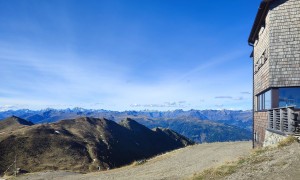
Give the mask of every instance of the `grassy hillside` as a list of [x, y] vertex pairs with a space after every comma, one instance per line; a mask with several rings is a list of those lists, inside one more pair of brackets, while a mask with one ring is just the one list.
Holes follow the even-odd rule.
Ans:
[[15, 130], [28, 126], [35, 125], [30, 121], [24, 120], [24, 119], [14, 116], [7, 118], [1, 121], [0, 122], [0, 133], [3, 132], [7, 131], [11, 131]]
[[200, 173], [195, 174], [191, 179], [195, 180], [214, 179], [228, 179], [232, 180], [241, 179], [250, 180], [254, 179], [263, 180], [267, 179], [278, 180], [286, 179], [289, 180], [298, 180], [300, 176], [299, 167], [300, 169], [300, 145], [297, 139], [293, 137], [288, 137], [288, 138], [280, 142], [277, 146], [255, 149], [250, 155], [240, 158], [236, 161], [228, 162], [220, 166], [215, 167], [211, 168], [205, 170]]
[[137, 160], [148, 158], [155, 155], [178, 148], [193, 144], [190, 140], [172, 131], [160, 130], [153, 131], [138, 123], [130, 119], [126, 119], [117, 124], [116, 122], [105, 119], [89, 118], [80, 118], [60, 121], [56, 123], [48, 124], [41, 124], [24, 127], [13, 131], [4, 131], [0, 136], [0, 175], [13, 163], [15, 156], [17, 156], [17, 166], [23, 170], [30, 172], [45, 170], [68, 170], [84, 172], [94, 171], [99, 168], [103, 169], [119, 167]]

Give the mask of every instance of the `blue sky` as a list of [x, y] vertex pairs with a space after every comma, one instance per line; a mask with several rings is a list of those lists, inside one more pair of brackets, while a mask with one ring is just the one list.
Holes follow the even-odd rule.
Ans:
[[250, 57], [251, 48], [246, 44], [260, 1], [256, 0], [247, 1], [243, 0], [220, 1], [188, 0], [48, 0], [0, 0], [0, 110], [9, 109], [27, 108], [34, 109], [79, 107], [97, 109], [122, 110], [138, 110], [149, 109], [153, 110], [194, 109], [252, 109], [252, 65]]

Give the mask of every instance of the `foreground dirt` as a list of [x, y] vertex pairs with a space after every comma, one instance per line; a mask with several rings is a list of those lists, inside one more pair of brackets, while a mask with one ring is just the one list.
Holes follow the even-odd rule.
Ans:
[[79, 174], [67, 172], [43, 172], [24, 175], [17, 178], [23, 180], [58, 179], [71, 180], [82, 179], [80, 180], [109, 179], [109, 180], [116, 179], [144, 179], [142, 180], [169, 179], [175, 180], [178, 179], [184, 179], [196, 173], [208, 168], [222, 164], [228, 161], [233, 161], [242, 156], [248, 155], [251, 150], [251, 142], [229, 142], [225, 143], [218, 143], [204, 144], [191, 146], [177, 150], [161, 155], [149, 160], [142, 165], [128, 166], [122, 168], [94, 173], [84, 174]]

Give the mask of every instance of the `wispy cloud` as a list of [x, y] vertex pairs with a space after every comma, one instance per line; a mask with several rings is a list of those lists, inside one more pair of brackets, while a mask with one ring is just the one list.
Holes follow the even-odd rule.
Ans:
[[227, 96], [216, 96], [215, 99], [224, 99], [237, 100], [242, 100], [245, 98], [241, 97], [237, 97]]
[[0, 112], [10, 110], [16, 109], [19, 107], [12, 105], [3, 105], [1, 106], [0, 107]]
[[214, 106], [220, 109], [224, 108], [224, 104], [217, 104]]
[[[180, 76], [179, 80], [189, 79], [187, 78], [192, 77], [196, 74], [200, 72], [205, 71], [209, 69], [213, 70], [213, 67], [218, 66], [225, 63], [229, 61], [232, 61], [246, 54], [247, 52], [239, 50], [237, 50], [227, 54], [223, 54], [212, 58], [206, 61], [201, 61], [206, 63], [200, 64], [194, 68]], [[211, 76], [213, 75], [213, 71], [212, 70], [211, 74], [207, 74], [207, 76]]]
[[159, 104], [132, 104], [129, 106], [134, 107], [150, 108], [184, 108], [188, 107], [188, 105], [186, 101], [179, 101], [177, 102], [166, 102]]
[[231, 99], [236, 100], [240, 101], [244, 99], [243, 97], [236, 97]]
[[233, 97], [229, 96], [217, 96], [214, 98], [219, 99], [233, 99]]

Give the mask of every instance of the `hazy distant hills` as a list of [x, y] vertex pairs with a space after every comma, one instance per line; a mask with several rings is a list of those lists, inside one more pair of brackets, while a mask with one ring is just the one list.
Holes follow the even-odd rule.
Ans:
[[165, 127], [173, 130], [195, 141], [200, 143], [207, 142], [222, 142], [231, 141], [250, 140], [251, 136], [251, 132], [248, 130], [240, 128], [235, 126], [219, 123], [213, 121], [207, 120], [201, 120], [185, 118], [160, 119], [153, 120], [151, 119], [146, 119], [136, 118], [135, 120], [140, 123], [150, 128], [157, 127]]
[[192, 110], [186, 111], [180, 110], [159, 112], [161, 111], [122, 111], [124, 112], [101, 110], [91, 110], [79, 108], [72, 109], [65, 109], [61, 110], [53, 109], [48, 109], [36, 111], [28, 110], [21, 110], [0, 112], [0, 119], [2, 119], [14, 115], [33, 122], [36, 123], [44, 123], [55, 122], [62, 119], [68, 119], [82, 117], [106, 118], [118, 122], [128, 117], [150, 128], [158, 127], [169, 128], [197, 142], [233, 141], [240, 140], [247, 140], [251, 139], [252, 119], [252, 111], [215, 110]]
[[[15, 156], [17, 156], [17, 166], [25, 171], [31, 172], [45, 170], [68, 170], [86, 172], [97, 170], [99, 168], [104, 169], [117, 167], [131, 163], [135, 160], [141, 160], [167, 151], [194, 144], [193, 142], [181, 135], [169, 129], [156, 128], [151, 130], [131, 119], [127, 118], [118, 123], [106, 119], [90, 118], [85, 117], [60, 121], [53, 123], [32, 125], [32, 123], [17, 117], [11, 117], [1, 121], [4, 128], [0, 131], [0, 175], [13, 163]], [[20, 127], [15, 130], [14, 127]]]

